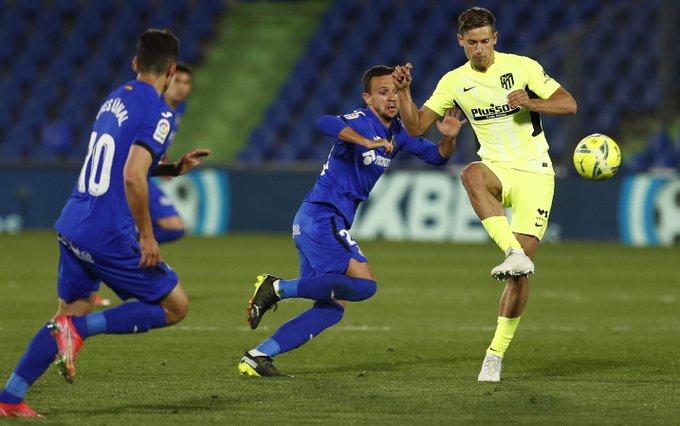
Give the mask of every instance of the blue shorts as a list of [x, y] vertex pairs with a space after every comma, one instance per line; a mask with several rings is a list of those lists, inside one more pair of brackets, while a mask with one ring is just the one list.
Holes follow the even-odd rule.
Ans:
[[154, 179], [148, 179], [149, 203], [149, 207], [152, 223], [156, 222], [160, 219], [179, 215], [172, 201], [160, 188], [154, 181]]
[[367, 258], [362, 253], [357, 243], [352, 238], [347, 228], [349, 228], [343, 216], [331, 205], [303, 202], [294, 219], [293, 230], [293, 238], [300, 258], [300, 276], [304, 277], [332, 273], [344, 274], [349, 266], [349, 261], [353, 258], [360, 262], [367, 262]]
[[109, 287], [123, 300], [133, 298], [146, 302], [153, 303], [159, 301], [172, 291], [179, 281], [176, 273], [167, 265], [163, 262], [153, 267], [147, 268], [140, 268], [138, 264], [141, 258], [139, 243], [134, 240], [128, 251], [124, 253], [120, 251], [100, 253], [79, 247], [60, 235], [59, 239], [60, 253], [57, 288], [59, 297], [67, 302], [71, 302], [77, 299], [89, 297], [92, 292], [97, 292], [102, 281]]

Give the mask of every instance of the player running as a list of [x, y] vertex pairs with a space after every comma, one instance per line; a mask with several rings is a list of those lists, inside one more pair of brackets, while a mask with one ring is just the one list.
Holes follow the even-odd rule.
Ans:
[[[41, 417], [24, 402], [25, 393], [54, 361], [67, 382], [72, 383], [75, 377], [75, 359], [84, 339], [99, 334], [127, 334], [140, 333], [179, 322], [186, 316], [189, 302], [175, 272], [162, 260], [149, 215], [147, 180], [149, 175], [180, 175], [200, 164], [200, 158], [210, 153], [205, 150], [196, 150], [186, 153], [174, 164], [159, 163], [167, 148], [174, 115], [160, 97], [167, 87], [174, 73], [179, 41], [169, 30], [149, 29], [139, 37], [136, 56], [132, 64], [138, 78], [115, 89], [102, 103], [93, 126], [87, 154], [78, 180], [56, 224], [60, 254], [57, 283], [58, 311], [54, 318], [36, 333], [0, 395], [0, 417]], [[96, 293], [102, 280], [123, 300], [133, 299], [113, 308], [91, 314]], [[135, 227], [139, 228], [139, 240]]]
[[393, 67], [373, 66], [363, 76], [363, 99], [368, 107], [342, 116], [323, 116], [316, 125], [322, 132], [336, 140], [313, 189], [305, 198], [294, 219], [292, 233], [300, 262], [300, 278], [284, 280], [269, 274], [262, 274], [257, 278], [255, 293], [248, 306], [248, 323], [252, 329], [256, 329], [266, 311], [282, 299], [303, 298], [315, 301], [312, 308], [285, 323], [270, 337], [255, 348], [245, 353], [238, 366], [240, 374], [252, 376], [274, 376], [282, 374], [272, 363], [272, 358], [300, 346], [341, 320], [346, 301], [360, 301], [370, 298], [377, 291], [377, 284], [366, 258], [349, 232], [359, 204], [368, 198], [370, 191], [398, 152], [406, 151], [433, 165], [444, 165], [455, 151], [455, 139], [466, 120], [458, 120], [459, 111], [449, 112], [437, 126], [443, 137], [438, 146], [424, 138], [408, 136], [398, 117], [396, 90], [392, 78]]
[[[554, 115], [576, 114], [577, 105], [572, 96], [545, 72], [537, 62], [529, 58], [495, 51], [498, 34], [495, 29], [495, 18], [489, 10], [475, 6], [460, 14], [458, 41], [469, 61], [446, 75], [440, 80], [433, 94], [419, 111], [410, 95], [411, 64], [396, 67], [394, 77], [403, 124], [411, 135], [421, 135], [450, 108], [460, 107], [469, 120], [481, 146], [478, 153], [483, 161], [470, 163], [462, 172], [461, 178], [473, 207], [488, 233], [506, 255], [505, 261], [491, 270], [492, 277], [507, 282], [500, 301], [496, 333], [487, 351], [478, 380], [499, 382], [502, 365], [502, 358], [513, 337], [528, 298], [528, 275], [534, 273], [533, 258], [546, 228], [554, 191], [554, 173], [539, 113]], [[512, 207], [512, 225], [507, 221], [503, 207]]]

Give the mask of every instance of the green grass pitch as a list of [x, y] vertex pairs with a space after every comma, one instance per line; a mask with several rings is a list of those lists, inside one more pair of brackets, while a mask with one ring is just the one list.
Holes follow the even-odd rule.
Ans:
[[[165, 260], [177, 271], [192, 301], [188, 318], [176, 326], [136, 336], [97, 336], [88, 340], [78, 356], [76, 383], [68, 386], [51, 367], [27, 394], [27, 403], [46, 416], [46, 424], [417, 424], [677, 424], [680, 413], [680, 329], [678, 249], [623, 247], [615, 244], [569, 243], [542, 246], [538, 253], [529, 303], [505, 361], [501, 384], [479, 384], [476, 379], [486, 347], [492, 336], [501, 286], [489, 277], [489, 270], [501, 261], [501, 253], [494, 245], [364, 242], [362, 246], [380, 286], [377, 295], [368, 301], [349, 305], [343, 321], [298, 350], [276, 357], [277, 367], [295, 378], [257, 379], [239, 377], [236, 366], [244, 350], [254, 347], [285, 321], [310, 305], [306, 300], [282, 301], [277, 312], [268, 312], [258, 330], [247, 329], [245, 310], [257, 273], [268, 272], [289, 278], [297, 276], [297, 256], [289, 235], [232, 235], [213, 239], [189, 238], [161, 247]], [[28, 232], [16, 236], [0, 235], [0, 382], [5, 382], [36, 329], [52, 316], [56, 307], [55, 281], [58, 250], [55, 235], [49, 232]]]

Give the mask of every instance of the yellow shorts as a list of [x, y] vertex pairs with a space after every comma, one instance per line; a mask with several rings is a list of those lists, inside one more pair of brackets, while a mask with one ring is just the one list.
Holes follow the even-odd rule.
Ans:
[[504, 208], [511, 207], [512, 216], [511, 221], [511, 228], [513, 232], [535, 236], [541, 241], [546, 229], [554, 193], [554, 175], [540, 174], [506, 168], [490, 162], [482, 161], [498, 178], [502, 185], [502, 198], [501, 202]]

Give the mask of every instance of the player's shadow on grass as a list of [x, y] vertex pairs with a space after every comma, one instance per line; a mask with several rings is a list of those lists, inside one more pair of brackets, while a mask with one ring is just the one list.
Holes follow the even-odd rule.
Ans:
[[70, 410], [59, 410], [59, 414], [64, 414], [85, 415], [89, 416], [98, 415], [124, 415], [128, 414], [137, 416], [153, 414], [160, 415], [169, 415], [176, 414], [181, 415], [220, 411], [229, 409], [229, 407], [240, 400], [236, 397], [221, 393], [218, 395], [206, 395], [205, 397], [180, 400], [180, 399], [155, 403], [136, 403], [131, 400], [127, 400], [118, 404], [113, 403], [109, 404], [103, 403], [99, 404], [96, 408], [90, 407], [74, 408]]
[[544, 377], [571, 376], [581, 375], [593, 372], [609, 371], [614, 371], [631, 366], [636, 367], [640, 365], [632, 360], [626, 360], [607, 358], [583, 357], [573, 358], [546, 360], [537, 360], [527, 361], [524, 370], [531, 375], [539, 375]]
[[366, 362], [339, 364], [323, 366], [308, 366], [297, 368], [292, 363], [290, 367], [296, 370], [288, 373], [295, 375], [307, 375], [327, 373], [345, 373], [349, 375], [355, 374], [360, 377], [365, 374], [385, 372], [400, 372], [404, 367], [413, 366], [430, 367], [439, 370], [442, 365], [448, 365], [450, 369], [460, 364], [462, 368], [467, 368], [467, 364], [474, 363], [476, 367], [478, 361], [481, 367], [481, 361], [476, 358], [468, 357], [449, 357], [443, 356], [433, 357], [414, 354], [407, 359], [400, 358], [392, 360], [386, 359]]

